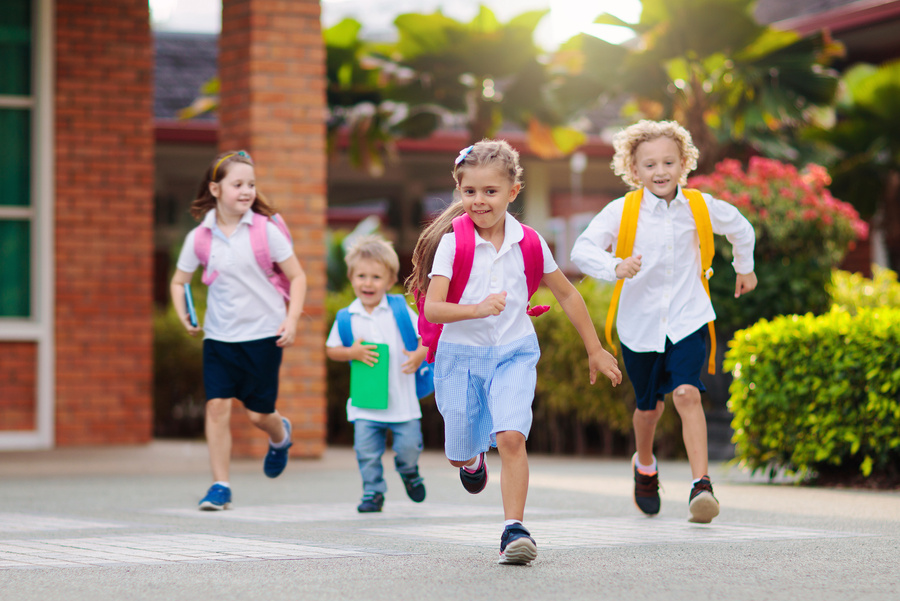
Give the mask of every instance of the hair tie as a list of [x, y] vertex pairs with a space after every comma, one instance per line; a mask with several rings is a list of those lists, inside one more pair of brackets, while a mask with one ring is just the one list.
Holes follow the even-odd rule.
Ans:
[[242, 150], [237, 152], [228, 154], [222, 157], [216, 164], [213, 169], [212, 174], [211, 181], [215, 181], [217, 170], [220, 165], [227, 159], [233, 156], [240, 156], [247, 159], [252, 166], [253, 161], [250, 155], [245, 151]]
[[462, 150], [461, 150], [458, 156], [455, 161], [455, 165], [461, 164], [471, 152], [474, 148], [474, 145], [472, 145]]

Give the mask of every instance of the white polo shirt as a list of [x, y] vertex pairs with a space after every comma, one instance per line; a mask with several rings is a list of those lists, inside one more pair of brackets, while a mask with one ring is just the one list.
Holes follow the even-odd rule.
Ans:
[[[664, 352], [667, 337], [675, 344], [715, 318], [713, 307], [700, 279], [701, 265], [698, 233], [689, 203], [679, 187], [675, 198], [670, 205], [644, 188], [632, 255], [642, 255], [642, 268], [632, 279], [625, 279], [618, 307], [617, 328], [620, 341], [631, 350], [638, 352]], [[610, 251], [616, 246], [625, 200], [623, 196], [604, 207], [577, 239], [571, 253], [571, 260], [586, 274], [598, 279], [616, 281], [615, 268], [621, 261]], [[755, 233], [751, 224], [733, 205], [703, 193], [708, 208], [713, 233], [723, 235], [732, 244], [734, 257], [733, 266], [737, 273], [746, 274], [754, 270]], [[733, 277], [729, 274], [715, 274], [714, 277]]]
[[[348, 307], [354, 339], [359, 339], [374, 343], [387, 344], [389, 348], [388, 383], [388, 407], [384, 409], [372, 409], [358, 408], [351, 405], [351, 398], [347, 402], [347, 413], [348, 421], [359, 419], [390, 423], [404, 422], [421, 418], [421, 408], [416, 394], [415, 375], [402, 373], [402, 365], [408, 358], [403, 352], [406, 348], [392, 310], [385, 296], [371, 314], [366, 311], [359, 299], [355, 299]], [[336, 319], [326, 341], [326, 347], [343, 347]], [[407, 304], [407, 310], [415, 328], [419, 317]]]
[[[251, 210], [245, 213], [233, 234], [229, 238], [217, 227], [214, 208], [206, 214], [199, 227], [212, 229], [212, 237], [208, 269], [210, 273], [217, 270], [218, 276], [208, 289], [207, 308], [203, 323], [205, 338], [226, 342], [242, 342], [275, 336], [279, 327], [286, 317], [286, 306], [283, 298], [268, 279], [254, 257], [250, 241], [249, 228], [253, 218]], [[266, 229], [270, 255], [275, 263], [291, 258], [294, 251], [290, 242], [275, 225], [269, 222]], [[183, 272], [192, 273], [201, 265], [194, 251], [194, 229], [187, 235], [176, 265]]]
[[[531, 319], [526, 313], [528, 298], [523, 256], [519, 243], [525, 237], [522, 225], [511, 215], [507, 213], [504, 226], [504, 240], [499, 251], [475, 231], [475, 245], [472, 272], [458, 304], [478, 304], [491, 293], [507, 292], [506, 307], [499, 315], [444, 324], [441, 336], [442, 341], [475, 346], [503, 346], [535, 333]], [[453, 278], [453, 261], [456, 249], [455, 234], [451, 232], [443, 236], [436, 251], [430, 277], [437, 275]], [[559, 269], [545, 240], [538, 234], [543, 254], [543, 273], [551, 273]]]

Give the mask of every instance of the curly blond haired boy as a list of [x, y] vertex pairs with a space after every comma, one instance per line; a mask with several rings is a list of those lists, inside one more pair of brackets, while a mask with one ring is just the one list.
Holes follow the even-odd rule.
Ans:
[[[652, 516], [660, 512], [658, 469], [653, 450], [654, 432], [664, 409], [664, 398], [670, 392], [682, 422], [683, 437], [693, 477], [689, 500], [690, 522], [709, 523], [720, 511], [708, 474], [707, 428], [700, 393], [706, 390], [699, 377], [706, 362], [708, 335], [705, 325], [716, 318], [712, 304], [700, 278], [701, 264], [698, 230], [694, 214], [683, 189], [689, 172], [696, 168], [699, 155], [687, 130], [674, 121], [659, 122], [643, 120], [615, 135], [612, 168], [629, 186], [641, 192], [632, 254], [619, 259], [609, 250], [617, 247], [625, 205], [625, 196], [614, 201], [602, 209], [576, 241], [571, 254], [572, 261], [587, 275], [609, 281], [624, 280], [616, 323], [626, 369], [634, 388], [637, 406], [633, 416], [636, 450], [632, 463], [635, 481], [634, 502], [644, 514]], [[713, 233], [724, 235], [733, 247], [736, 277], [735, 298], [754, 289], [756, 285], [753, 256], [756, 235], [750, 223], [731, 204], [703, 194]]]

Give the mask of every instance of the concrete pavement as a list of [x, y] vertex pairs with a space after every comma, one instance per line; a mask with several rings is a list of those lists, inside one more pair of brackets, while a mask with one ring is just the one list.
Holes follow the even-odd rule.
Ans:
[[322, 460], [292, 460], [283, 476], [271, 481], [262, 474], [261, 459], [233, 463], [234, 510], [202, 513], [195, 506], [210, 482], [204, 443], [159, 441], [146, 446], [0, 453], [0, 601], [199, 600], [327, 600], [520, 599], [678, 599], [900, 600], [900, 493], [823, 489], [768, 483], [717, 463], [710, 468], [716, 493], [723, 513], [708, 527], [687, 523], [689, 469], [685, 462], [661, 462], [662, 512], [653, 520], [639, 515], [631, 500], [632, 484], [629, 461], [531, 456], [531, 481], [526, 522], [538, 544], [538, 559], [529, 567], [496, 565], [502, 521], [499, 456], [489, 454], [491, 480], [482, 495], [468, 495], [440, 453], [425, 453], [420, 464], [429, 495], [422, 505], [408, 501], [388, 451], [384, 458], [389, 489], [383, 514], [357, 514], [360, 483], [352, 449], [330, 448]]

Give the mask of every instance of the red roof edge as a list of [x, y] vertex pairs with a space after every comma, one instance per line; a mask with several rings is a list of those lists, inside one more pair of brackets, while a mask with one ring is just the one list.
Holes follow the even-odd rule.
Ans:
[[155, 119], [154, 124], [154, 135], [157, 143], [210, 144], [215, 146], [218, 142], [218, 135], [219, 125], [217, 121], [178, 120], [172, 119]]
[[876, 23], [900, 18], [900, 0], [862, 0], [823, 12], [791, 18], [773, 23], [773, 27], [783, 30], [792, 30], [803, 36], [825, 29], [838, 33], [848, 31]]

